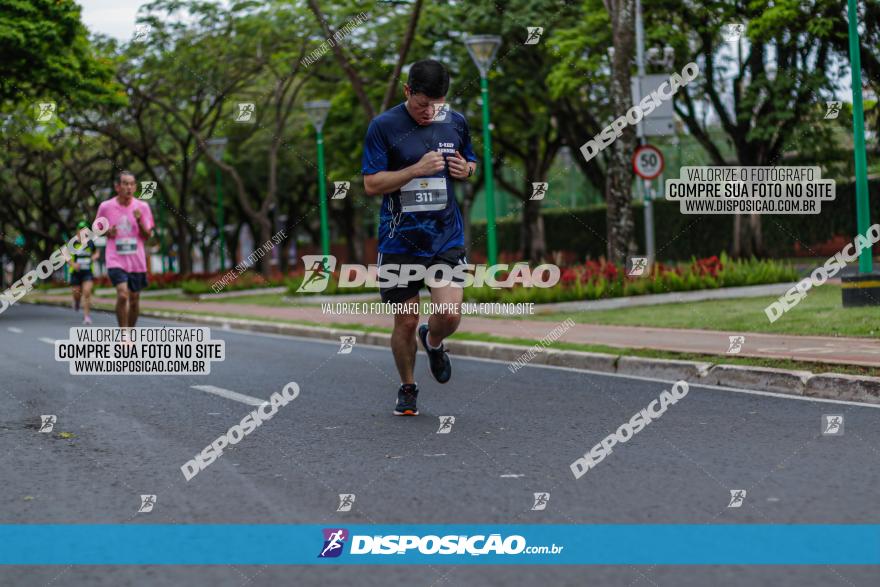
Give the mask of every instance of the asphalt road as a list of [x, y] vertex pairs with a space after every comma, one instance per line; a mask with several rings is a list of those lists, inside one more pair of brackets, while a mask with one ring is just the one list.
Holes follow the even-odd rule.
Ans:
[[[880, 408], [852, 404], [805, 400], [693, 386], [686, 397], [577, 481], [568, 465], [654, 399], [669, 383], [543, 367], [525, 367], [512, 375], [503, 363], [454, 357], [453, 381], [443, 387], [430, 379], [423, 354], [419, 359], [420, 418], [392, 417], [398, 382], [389, 350], [356, 344], [351, 354], [338, 354], [338, 343], [214, 329], [211, 337], [226, 340], [227, 359], [205, 376], [71, 376], [67, 364], [54, 361], [52, 342], [80, 323], [73, 310], [18, 304], [0, 316], [0, 472], [0, 523], [287, 523], [291, 524], [500, 523], [594, 524], [599, 523], [880, 523]], [[232, 565], [196, 567], [0, 567], [1, 585], [384, 585], [605, 585], [636, 586], [810, 585], [873, 586], [880, 582], [880, 567], [603, 566], [258, 567]], [[179, 467], [253, 409], [250, 405], [192, 387], [213, 386], [264, 400], [292, 380], [300, 385], [301, 395], [188, 483]], [[821, 435], [822, 414], [844, 414], [843, 436]], [[533, 492], [551, 492], [547, 510], [532, 512]], [[728, 508], [731, 488], [748, 490], [742, 508]], [[336, 512], [341, 492], [357, 495], [351, 512]], [[41, 414], [58, 415], [52, 434], [38, 432]], [[141, 494], [157, 495], [153, 512], [137, 513]], [[440, 415], [456, 417], [451, 433], [437, 434]], [[96, 313], [95, 325], [115, 325], [109, 314]], [[161, 321], [145, 319], [138, 326], [160, 325]]]

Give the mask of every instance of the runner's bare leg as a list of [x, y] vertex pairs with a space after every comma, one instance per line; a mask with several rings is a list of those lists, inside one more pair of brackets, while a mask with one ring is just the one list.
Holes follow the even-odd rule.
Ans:
[[90, 305], [91, 297], [93, 286], [93, 281], [89, 280], [82, 283], [82, 305], [83, 313], [84, 317], [90, 317]]
[[[456, 331], [461, 321], [461, 305], [463, 298], [463, 288], [453, 284], [440, 287], [431, 288], [431, 300], [435, 307], [447, 309], [442, 312], [433, 313], [429, 318], [428, 324], [429, 328], [428, 341], [432, 348], [437, 348], [445, 339]], [[452, 304], [456, 304], [453, 310]]]
[[124, 328], [128, 325], [129, 301], [129, 295], [130, 293], [126, 282], [123, 282], [116, 285], [116, 314], [119, 327]]
[[133, 328], [136, 324], [139, 314], [139, 300], [140, 292], [129, 292], [128, 326]]
[[416, 332], [419, 322], [418, 305], [419, 299], [417, 295], [403, 302], [407, 309], [413, 308], [415, 312], [403, 312], [394, 314], [394, 326], [391, 338], [391, 348], [400, 377], [400, 382], [404, 384], [414, 384], [414, 369], [417, 349]]

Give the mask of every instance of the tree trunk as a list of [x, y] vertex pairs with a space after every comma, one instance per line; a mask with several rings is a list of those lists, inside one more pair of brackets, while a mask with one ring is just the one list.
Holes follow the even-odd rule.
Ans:
[[364, 241], [365, 235], [360, 220], [360, 216], [349, 198], [344, 199], [342, 223], [343, 228], [347, 236], [347, 250], [350, 263], [363, 263], [364, 255]]
[[286, 236], [276, 246], [278, 247], [279, 269], [282, 276], [287, 275], [290, 270], [290, 260], [289, 256], [290, 240], [290, 235]]
[[[203, 272], [207, 273], [211, 271], [211, 247], [206, 243], [202, 243], [199, 248], [202, 256]], [[219, 269], [219, 263], [218, 265], [218, 271]]]
[[521, 248], [523, 257], [531, 262], [536, 263], [540, 262], [545, 257], [546, 249], [543, 216], [542, 218], [540, 210], [541, 200], [526, 200], [523, 207], [523, 221], [521, 225]]
[[188, 274], [192, 272], [192, 257], [190, 248], [189, 237], [186, 227], [179, 223], [178, 222], [177, 233], [178, 259], [178, 265], [177, 269], [179, 274]]
[[[259, 215], [259, 238], [255, 245], [255, 251], [260, 250], [266, 242], [271, 242], [272, 230], [271, 223], [267, 215]], [[272, 258], [271, 251], [264, 253], [263, 257], [259, 260], [259, 264], [262, 276], [266, 279], [270, 278], [271, 274], [271, 260]]]
[[[608, 164], [606, 191], [607, 213], [607, 255], [609, 261], [624, 265], [627, 256], [635, 252], [633, 215], [631, 206], [633, 177], [631, 159], [635, 146], [635, 128], [627, 124], [622, 133], [610, 147], [611, 155]], [[611, 96], [616, 118], [625, 114], [632, 105], [630, 68], [634, 49], [634, 0], [608, 0], [606, 4], [611, 16], [614, 55], [612, 61]]]
[[28, 259], [27, 255], [22, 255], [12, 255], [13, 263], [13, 268], [12, 281], [13, 283], [17, 281], [23, 277], [27, 265]]
[[742, 227], [742, 215], [736, 214], [733, 218], [733, 236], [731, 252], [731, 256], [735, 258], [742, 258]]

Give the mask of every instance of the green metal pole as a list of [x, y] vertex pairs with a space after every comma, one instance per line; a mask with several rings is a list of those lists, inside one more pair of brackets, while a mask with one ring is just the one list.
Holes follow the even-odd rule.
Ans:
[[317, 135], [318, 159], [318, 176], [319, 198], [321, 229], [321, 239], [322, 253], [326, 258], [330, 253], [328, 218], [326, 196], [325, 174], [324, 163], [323, 134], [319, 129]]
[[[849, 50], [850, 54], [853, 114], [854, 149], [856, 184], [857, 223], [859, 234], [865, 234], [870, 225], [870, 218], [864, 121], [859, 43], [857, 25], [857, 0], [848, 0]], [[859, 272], [864, 274], [872, 272], [872, 257], [871, 248], [864, 248], [860, 254], [859, 263]]]
[[224, 220], [223, 197], [222, 184], [222, 175], [219, 166], [216, 166], [216, 178], [217, 200], [217, 218], [219, 238], [220, 248], [220, 263], [221, 271], [225, 271], [225, 233], [223, 228], [225, 223]]
[[487, 222], [487, 253], [489, 265], [497, 264], [497, 247], [495, 217], [495, 208], [494, 185], [491, 139], [488, 82], [486, 77], [481, 77], [482, 112], [483, 128], [485, 194]]

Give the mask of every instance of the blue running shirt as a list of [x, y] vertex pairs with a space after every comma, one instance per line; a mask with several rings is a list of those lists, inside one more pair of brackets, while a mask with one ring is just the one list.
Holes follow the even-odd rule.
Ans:
[[[460, 113], [448, 110], [449, 120], [420, 127], [406, 109], [404, 102], [379, 115], [370, 123], [365, 140], [362, 162], [362, 174], [370, 175], [383, 171], [397, 171], [416, 163], [429, 151], [433, 150], [453, 156], [456, 150], [468, 161], [476, 162], [466, 119]], [[462, 216], [453, 191], [454, 183], [449, 175], [448, 166], [432, 177], [441, 179], [440, 186], [445, 183], [447, 201], [444, 209], [407, 212], [402, 210], [400, 189], [383, 195], [378, 232], [379, 252], [389, 254], [407, 254], [417, 256], [430, 257], [452, 248], [464, 246]], [[421, 185], [429, 185], [424, 180]]]

